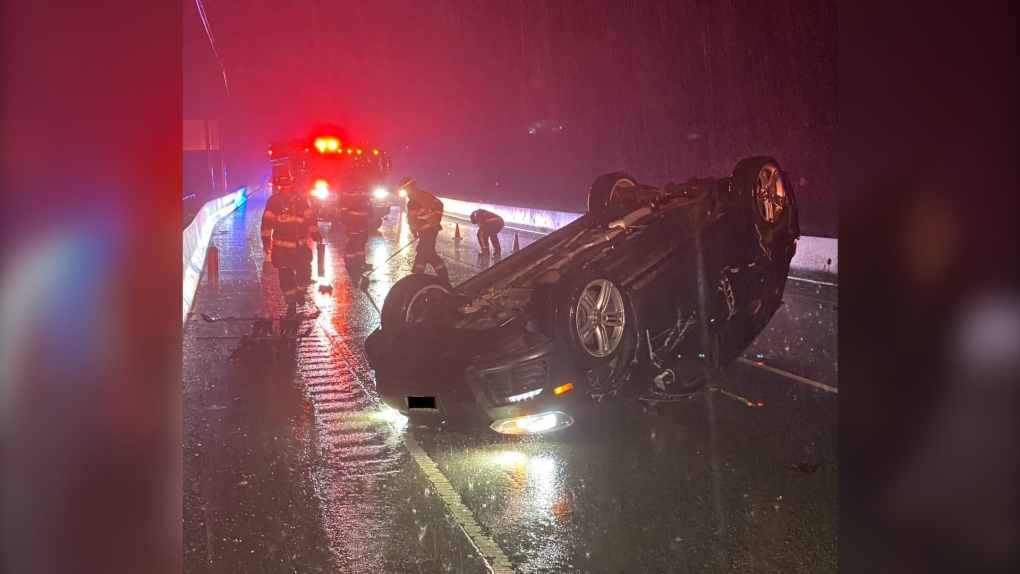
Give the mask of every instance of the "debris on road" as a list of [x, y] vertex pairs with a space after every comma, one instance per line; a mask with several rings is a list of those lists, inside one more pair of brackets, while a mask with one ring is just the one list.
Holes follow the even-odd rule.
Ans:
[[745, 404], [749, 407], [762, 407], [764, 406], [762, 402], [753, 402], [746, 398], [727, 391], [718, 387], [710, 387], [709, 390], [715, 392], [717, 392], [724, 395], [739, 401]]

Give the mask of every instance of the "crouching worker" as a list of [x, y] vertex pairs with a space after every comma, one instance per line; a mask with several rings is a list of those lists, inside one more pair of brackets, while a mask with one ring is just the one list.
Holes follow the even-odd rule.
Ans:
[[479, 208], [470, 215], [471, 222], [478, 227], [477, 237], [482, 255], [485, 256], [489, 255], [489, 246], [491, 242], [493, 253], [498, 257], [501, 253], [501, 246], [499, 241], [498, 234], [504, 227], [504, 220], [499, 216], [491, 212]]

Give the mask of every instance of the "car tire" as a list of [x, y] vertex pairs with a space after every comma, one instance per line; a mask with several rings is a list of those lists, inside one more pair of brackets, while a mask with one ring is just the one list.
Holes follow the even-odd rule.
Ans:
[[439, 294], [446, 295], [450, 294], [450, 285], [437, 277], [425, 274], [412, 274], [399, 280], [393, 285], [384, 302], [381, 312], [381, 328], [385, 330], [398, 331], [416, 322], [422, 310], [421, 305], [431, 302], [431, 296]]
[[780, 251], [783, 247], [792, 248], [791, 232], [796, 237], [795, 203], [792, 190], [777, 161], [767, 155], [745, 159], [739, 162], [734, 169], [732, 177], [734, 189], [738, 196], [747, 199], [755, 234], [754, 239], [761, 253], [770, 260], [779, 255], [785, 255]]
[[380, 231], [383, 223], [383, 218], [378, 216], [373, 216], [369, 224], [369, 228], [374, 231]]
[[[581, 384], [589, 395], [598, 397], [616, 394], [625, 381], [636, 346], [637, 320], [630, 297], [617, 282], [601, 274], [581, 274], [574, 277], [563, 277], [556, 286], [556, 292], [550, 301], [552, 305], [550, 326], [565, 343], [574, 361]], [[603, 318], [593, 318], [593, 311], [597, 311]], [[615, 316], [611, 323], [606, 315]], [[594, 327], [596, 331], [587, 331]]]
[[598, 176], [589, 190], [587, 215], [594, 228], [605, 228], [613, 221], [620, 217], [621, 193], [630, 188], [636, 189], [638, 186], [635, 179], [627, 173], [621, 172], [613, 172]]

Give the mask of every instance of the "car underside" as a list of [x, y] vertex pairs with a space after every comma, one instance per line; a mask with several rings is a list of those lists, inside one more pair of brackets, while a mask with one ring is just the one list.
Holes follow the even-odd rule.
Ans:
[[770, 158], [748, 158], [729, 177], [691, 180], [658, 188], [639, 184], [622, 172], [602, 175], [590, 189], [588, 213], [453, 288], [428, 275], [412, 275], [396, 283], [384, 303], [381, 328], [371, 335], [365, 345], [384, 404], [424, 422], [460, 420], [490, 423], [496, 431], [509, 433], [546, 432], [569, 426], [590, 404], [608, 397], [632, 397], [648, 389], [671, 394], [695, 393], [749, 345], [779, 307], [798, 233], [795, 199], [775, 161]]

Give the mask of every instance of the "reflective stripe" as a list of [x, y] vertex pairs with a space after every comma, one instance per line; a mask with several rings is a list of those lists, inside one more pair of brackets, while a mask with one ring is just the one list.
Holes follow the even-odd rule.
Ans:
[[271, 237], [273, 231], [265, 229], [261, 231], [261, 236], [264, 237]]
[[297, 242], [289, 241], [274, 239], [274, 246], [278, 247], [297, 248], [302, 242]]

